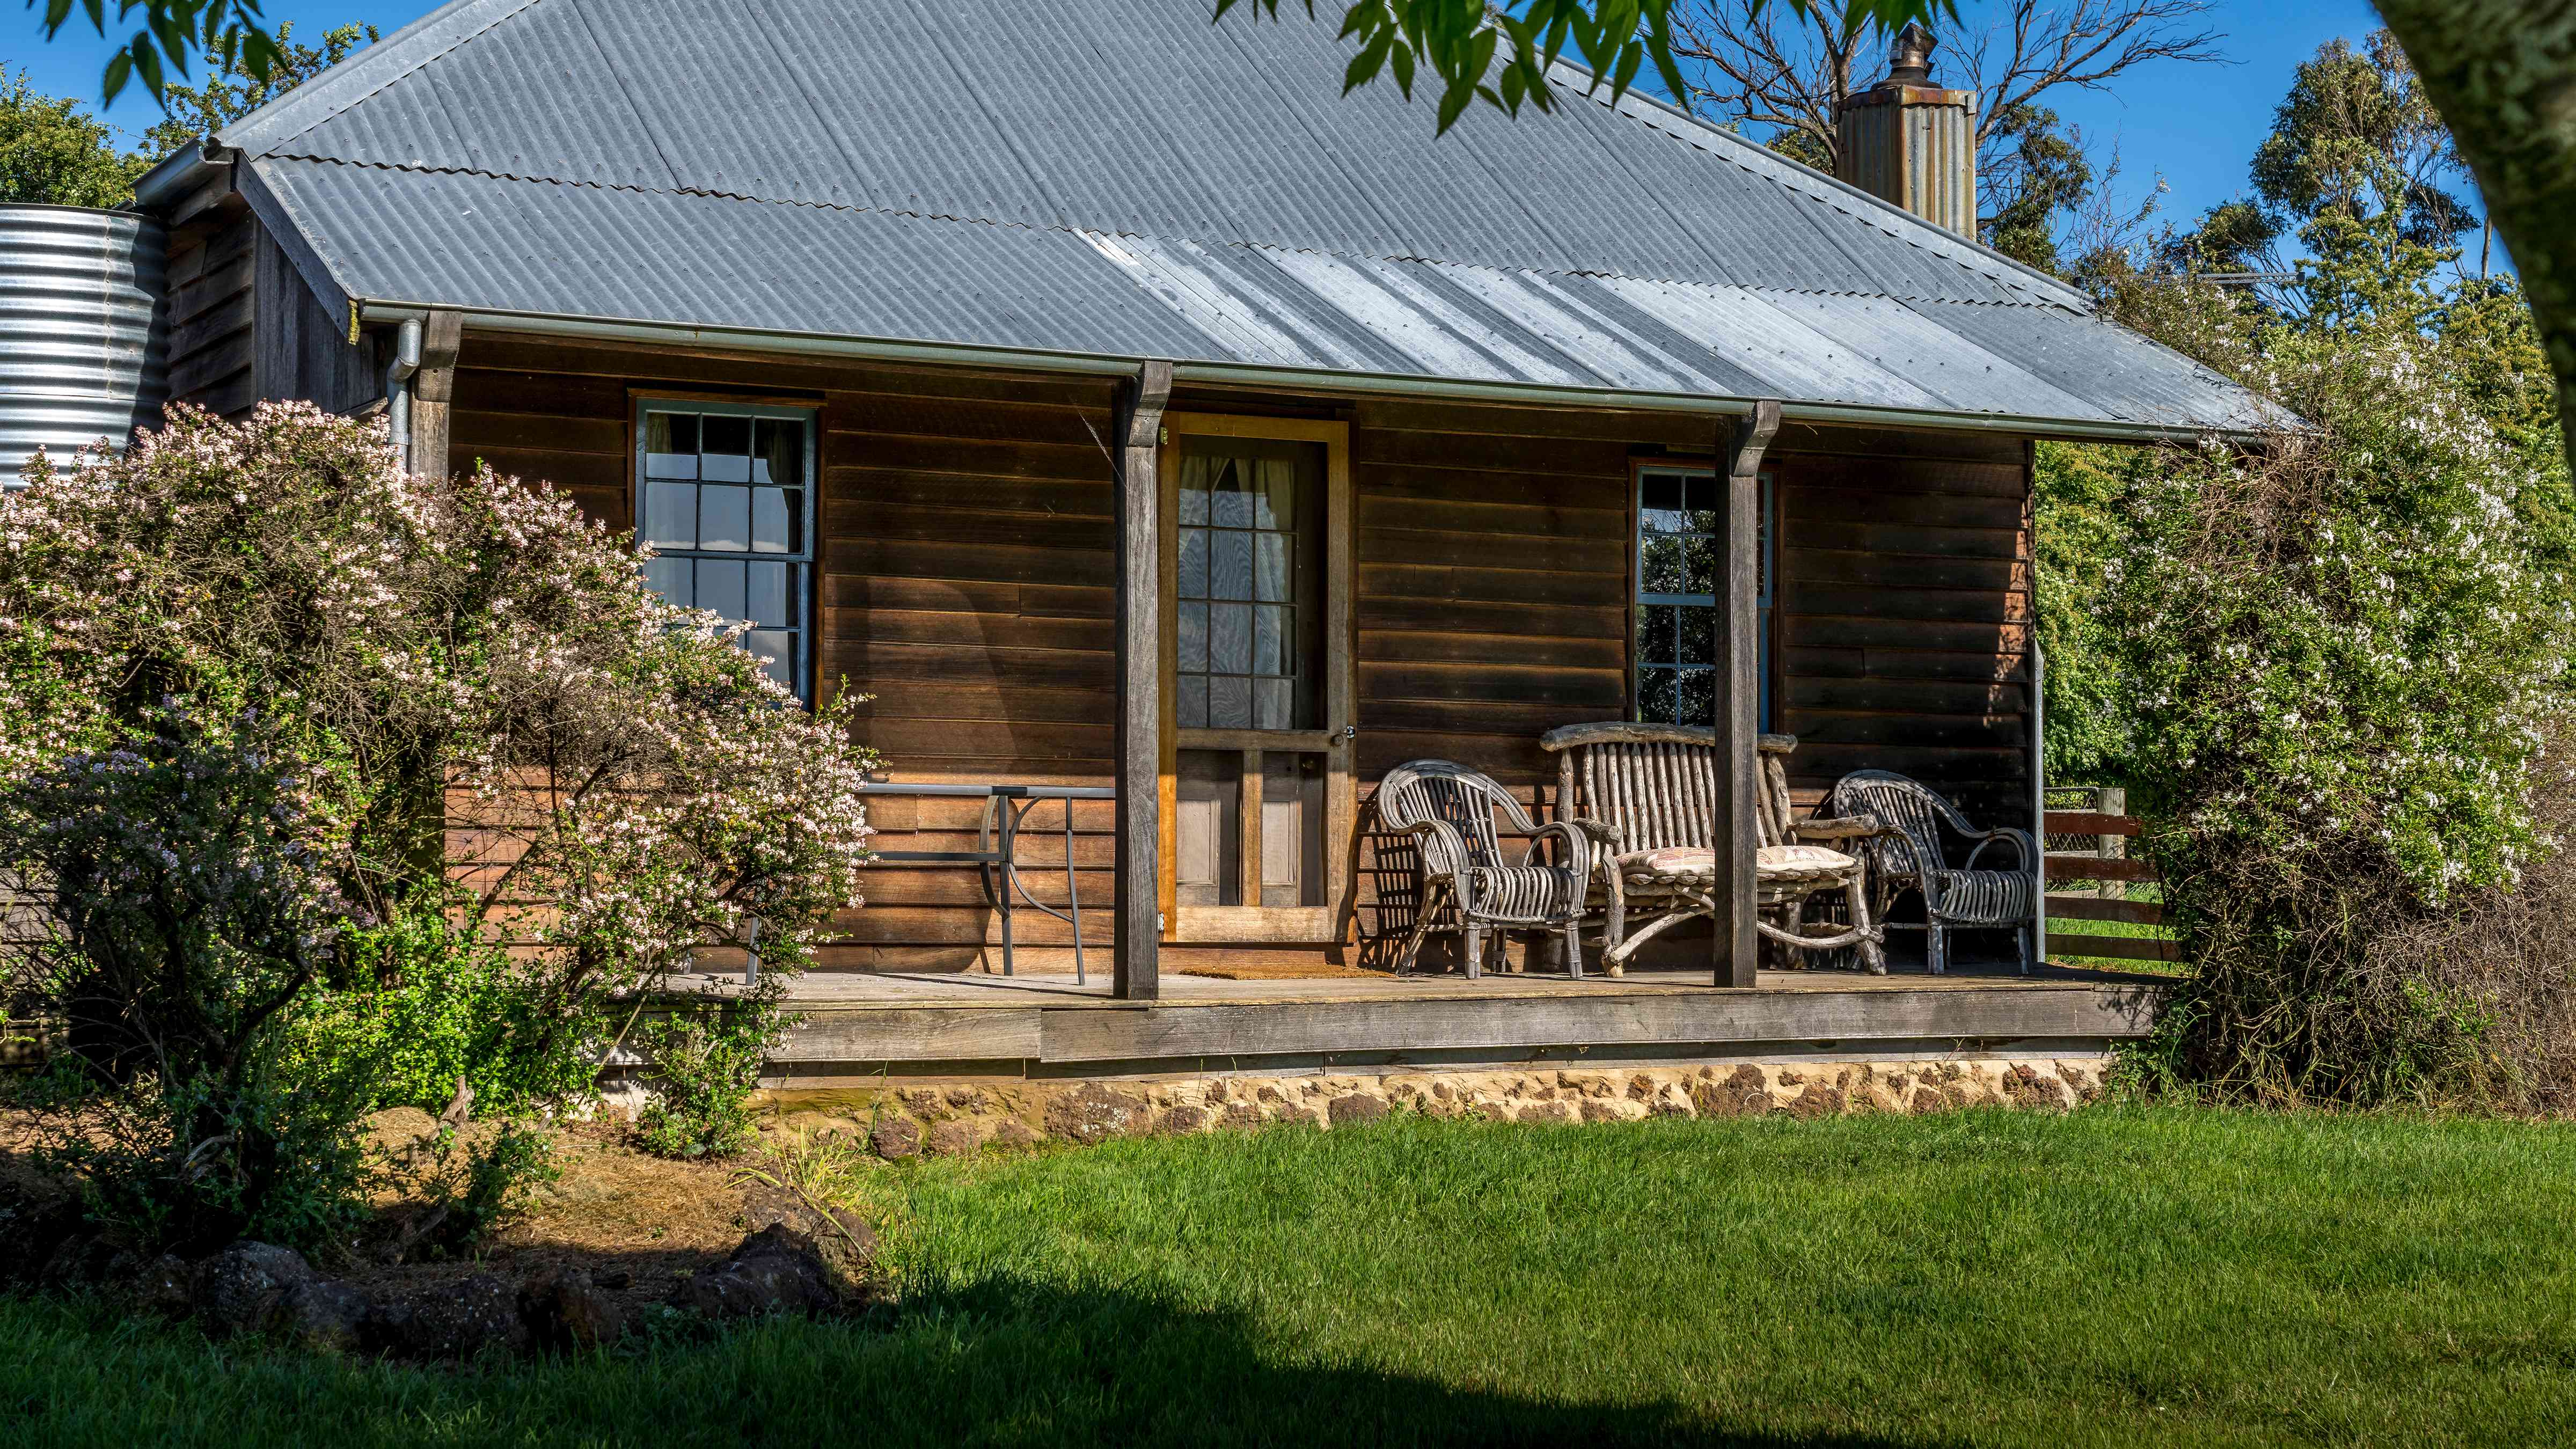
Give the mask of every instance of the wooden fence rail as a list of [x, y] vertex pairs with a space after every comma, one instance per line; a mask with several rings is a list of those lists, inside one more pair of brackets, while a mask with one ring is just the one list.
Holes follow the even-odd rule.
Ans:
[[[2053, 798], [2075, 793], [2086, 809], [2049, 809], [2045, 815], [2047, 881], [2046, 913], [2051, 919], [2116, 923], [2156, 927], [2164, 924], [2165, 912], [2161, 902], [2125, 899], [2125, 890], [2107, 895], [2060, 888], [2075, 882], [2109, 882], [2124, 888], [2129, 883], [2159, 880], [2150, 862], [2127, 856], [2125, 842], [2141, 833], [2140, 821], [2124, 813], [2124, 791], [2092, 787], [2052, 787]], [[2163, 938], [2049, 931], [2050, 953], [2122, 960], [2173, 962], [2180, 959], [2177, 943]], [[2092, 850], [2080, 849], [2071, 837], [2091, 837]]]

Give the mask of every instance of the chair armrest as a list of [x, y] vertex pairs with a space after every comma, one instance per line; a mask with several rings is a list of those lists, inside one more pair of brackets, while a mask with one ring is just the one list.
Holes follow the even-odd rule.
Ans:
[[1427, 877], [1455, 878], [1466, 857], [1464, 843], [1453, 827], [1441, 820], [1423, 820], [1391, 826], [1397, 832], [1417, 837], [1417, 848], [1421, 851], [1423, 871]]
[[1788, 830], [1795, 836], [1823, 840], [1849, 840], [1896, 833], [1893, 829], [1882, 824], [1872, 816], [1817, 818], [1792, 823]]
[[1549, 837], [1563, 838], [1568, 857], [1567, 866], [1578, 878], [1589, 877], [1593, 866], [1593, 852], [1586, 834], [1574, 821], [1557, 821], [1541, 826], [1530, 833], [1531, 844], [1523, 864], [1532, 863], [1530, 857], [1536, 856], [1542, 842]]
[[1564, 821], [1598, 841], [1605, 854], [1616, 855], [1624, 843], [1624, 836], [1618, 828], [1606, 822], [1588, 817], [1571, 817]]
[[2021, 871], [2036, 872], [2039, 866], [2039, 855], [2031, 833], [2016, 827], [1997, 827], [1993, 829], [1969, 833], [1980, 842], [1973, 848], [1963, 869], [1975, 870], [1978, 858], [1988, 846], [2000, 840], [2013, 844], [2021, 855]]

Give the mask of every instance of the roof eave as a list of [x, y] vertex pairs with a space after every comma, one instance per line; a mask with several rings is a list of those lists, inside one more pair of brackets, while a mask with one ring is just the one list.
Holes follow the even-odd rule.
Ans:
[[[430, 310], [459, 310], [465, 326], [476, 330], [648, 345], [692, 344], [748, 351], [1109, 377], [1129, 376], [1148, 359], [1142, 357], [812, 333], [786, 332], [651, 320], [578, 316], [353, 297], [349, 306], [363, 323], [390, 324], [422, 317]], [[1330, 396], [1397, 396], [1491, 403], [1738, 416], [1751, 411], [1756, 398], [1594, 388], [1556, 384], [1478, 381], [1200, 361], [1174, 361], [1175, 380], [1218, 385], [1273, 388]], [[1783, 399], [1784, 419], [1814, 424], [2001, 433], [2032, 438], [2140, 443], [2257, 438], [2264, 429], [2104, 419], [2074, 419]]]

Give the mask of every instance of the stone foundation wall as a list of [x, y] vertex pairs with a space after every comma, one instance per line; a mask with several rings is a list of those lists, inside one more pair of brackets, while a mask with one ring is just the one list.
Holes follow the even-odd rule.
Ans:
[[1568, 1124], [1680, 1116], [1733, 1118], [1778, 1113], [1806, 1119], [1861, 1112], [1921, 1113], [1985, 1105], [2062, 1110], [2099, 1097], [2106, 1058], [1846, 1063], [1745, 1064], [1600, 1070], [1509, 1070], [1290, 1076], [1221, 1076], [1131, 1081], [960, 1081], [850, 1090], [766, 1093], [774, 1130], [835, 1134], [890, 1158], [954, 1154], [1052, 1141], [1093, 1144], [1115, 1137], [1254, 1128], [1280, 1122], [1329, 1129], [1377, 1120], [1399, 1110], [1437, 1117]]

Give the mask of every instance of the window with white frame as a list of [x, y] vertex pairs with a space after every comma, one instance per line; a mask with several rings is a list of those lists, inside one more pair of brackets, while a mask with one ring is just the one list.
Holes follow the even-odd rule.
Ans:
[[[1724, 566], [1723, 481], [1706, 469], [1648, 467], [1638, 470], [1633, 710], [1638, 720], [1699, 725], [1712, 723], [1716, 695], [1718, 589]], [[1767, 729], [1771, 716], [1769, 646], [1773, 580], [1773, 484], [1768, 473], [1760, 478], [1757, 549], [1757, 676], [1761, 693], [1756, 719]]]
[[649, 586], [671, 603], [708, 610], [751, 627], [741, 636], [742, 646], [767, 661], [767, 672], [805, 699], [812, 698], [811, 626], [808, 615], [812, 553], [814, 413], [807, 409], [708, 402], [646, 400], [637, 405], [637, 539], [657, 552], [644, 566]]

